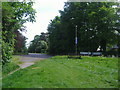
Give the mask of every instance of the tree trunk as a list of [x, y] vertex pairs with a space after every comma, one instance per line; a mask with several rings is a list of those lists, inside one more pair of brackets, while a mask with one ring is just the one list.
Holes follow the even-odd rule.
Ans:
[[106, 45], [107, 43], [105, 39], [102, 39], [100, 43], [101, 45], [100, 44], [101, 48], [100, 49], [104, 55], [105, 57], [106, 55]]

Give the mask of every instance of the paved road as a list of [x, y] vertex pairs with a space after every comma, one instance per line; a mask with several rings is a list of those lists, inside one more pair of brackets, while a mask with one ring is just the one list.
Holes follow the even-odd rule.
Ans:
[[34, 53], [30, 53], [27, 55], [20, 55], [22, 56], [27, 57], [40, 58], [44, 58], [42, 59], [47, 58], [52, 57], [52, 56], [45, 54], [40, 54]]
[[52, 57], [52, 56], [45, 54], [38, 54], [34, 53], [30, 53], [27, 55], [20, 55], [21, 57], [20, 58], [20, 62], [22, 62], [22, 64], [19, 64], [20, 68], [22, 69], [32, 65], [37, 61], [45, 59]]
[[[28, 53], [30, 54], [26, 55], [20, 55], [20, 60], [19, 61], [23, 63], [19, 64], [17, 64], [21, 67], [9, 73], [7, 76], [9, 75], [10, 75], [17, 71], [21, 69], [23, 69], [32, 65], [35, 64], [36, 61], [38, 61], [52, 57], [52, 56], [44, 54]], [[3, 77], [3, 78], [7, 77], [5, 75], [5, 77]]]

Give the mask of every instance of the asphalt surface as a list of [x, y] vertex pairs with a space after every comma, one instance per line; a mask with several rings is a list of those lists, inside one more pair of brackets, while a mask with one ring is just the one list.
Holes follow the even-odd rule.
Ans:
[[45, 54], [38, 54], [34, 53], [30, 53], [27, 55], [20, 55], [21, 57], [20, 58], [20, 62], [22, 62], [22, 64], [19, 64], [20, 68], [22, 69], [30, 66], [34, 64], [35, 64], [36, 61], [38, 61], [52, 57], [52, 56]]
[[42, 59], [47, 58], [53, 57], [52, 56], [45, 54], [40, 54], [34, 53], [30, 53], [27, 55], [20, 55], [22, 56], [27, 57], [40, 58], [44, 58]]

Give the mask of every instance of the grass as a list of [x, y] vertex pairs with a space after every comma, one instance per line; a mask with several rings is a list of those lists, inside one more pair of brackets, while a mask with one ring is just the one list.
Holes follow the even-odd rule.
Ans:
[[16, 72], [13, 74], [3, 79], [3, 84], [2, 82], [3, 88], [118, 88], [118, 59], [116, 58], [97, 57], [88, 57], [86, 56], [81, 59], [68, 59], [67, 56], [57, 56], [50, 58], [51, 59], [42, 60], [33, 65], [29, 67]]
[[14, 55], [11, 60], [11, 62], [5, 64], [7, 65], [3, 66], [2, 71], [2, 75], [3, 77], [7, 75], [9, 73], [17, 69], [18, 68], [20, 67], [16, 64], [20, 64], [21, 62], [19, 60], [20, 56], [18, 56]]
[[16, 52], [18, 53], [14, 53], [14, 55], [28, 55], [27, 51], [26, 53], [22, 53]]
[[14, 55], [13, 56], [11, 60], [12, 63], [17, 64], [21, 64], [23, 62], [19, 61], [21, 57], [22, 56]]

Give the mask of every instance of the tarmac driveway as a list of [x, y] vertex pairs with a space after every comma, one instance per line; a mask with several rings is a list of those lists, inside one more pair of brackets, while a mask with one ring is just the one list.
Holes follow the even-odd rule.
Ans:
[[30, 53], [27, 55], [19, 55], [21, 56], [20, 60], [22, 63], [23, 64], [19, 64], [20, 68], [22, 69], [32, 65], [37, 61], [45, 59], [52, 57], [52, 56], [45, 54], [38, 54], [34, 53]]

